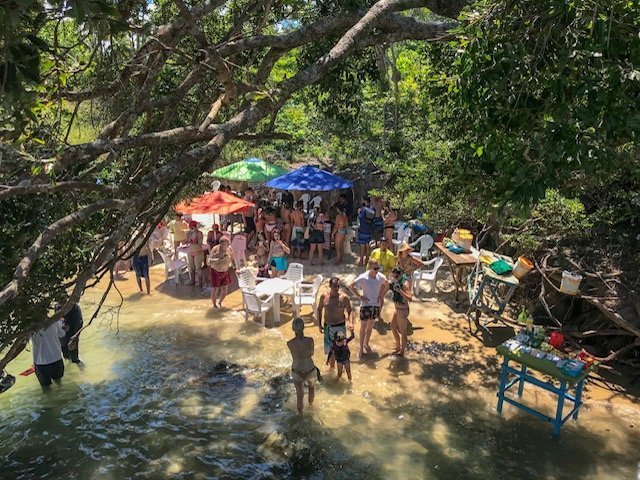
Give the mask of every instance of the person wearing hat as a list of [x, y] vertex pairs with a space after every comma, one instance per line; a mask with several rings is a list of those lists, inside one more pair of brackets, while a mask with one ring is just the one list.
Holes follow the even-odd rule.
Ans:
[[379, 247], [373, 250], [370, 255], [370, 259], [376, 260], [381, 267], [383, 271], [382, 273], [388, 278], [396, 264], [396, 258], [392, 251], [389, 248], [389, 241], [386, 237], [382, 237], [379, 244]]
[[416, 268], [421, 268], [426, 264], [420, 260], [410, 255], [413, 250], [406, 242], [403, 242], [398, 249], [397, 261], [397, 265], [402, 271], [405, 274], [411, 288], [413, 282], [413, 274]]
[[315, 381], [317, 377], [317, 369], [313, 361], [314, 346], [314, 342], [313, 338], [304, 336], [304, 321], [298, 317], [293, 319], [292, 324], [292, 328], [296, 336], [287, 342], [292, 358], [292, 371], [291, 375], [295, 386], [297, 398], [297, 409], [299, 414], [302, 415], [304, 403], [304, 383], [308, 388], [308, 402], [310, 406], [313, 404], [315, 391]]
[[187, 255], [188, 253], [188, 268], [190, 276], [191, 284], [201, 288], [202, 284], [202, 274], [204, 259], [203, 239], [204, 237], [202, 233], [198, 228], [198, 223], [192, 219], [189, 223], [189, 230], [186, 235], [186, 242], [188, 246]]

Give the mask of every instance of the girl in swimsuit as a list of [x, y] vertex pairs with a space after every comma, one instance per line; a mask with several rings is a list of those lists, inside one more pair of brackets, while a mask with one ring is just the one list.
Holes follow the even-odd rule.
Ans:
[[424, 267], [425, 263], [409, 254], [414, 250], [405, 242], [403, 242], [398, 249], [397, 261], [396, 265], [402, 270], [409, 282], [411, 288], [413, 284], [413, 274], [416, 268]]
[[336, 256], [335, 265], [339, 265], [342, 261], [344, 252], [344, 244], [346, 236], [348, 230], [347, 228], [348, 220], [347, 216], [344, 211], [339, 206], [337, 207], [338, 213], [335, 219], [334, 232], [333, 230], [332, 239], [333, 239], [336, 251]]
[[308, 385], [308, 401], [310, 406], [313, 405], [315, 381], [317, 377], [317, 369], [313, 362], [314, 344], [313, 338], [304, 336], [304, 321], [300, 318], [295, 318], [292, 322], [292, 328], [295, 333], [295, 337], [287, 342], [292, 358], [292, 372], [291, 376], [295, 386], [297, 398], [297, 409], [299, 414], [302, 415], [304, 403], [304, 384]]
[[276, 229], [278, 225], [275, 211], [272, 206], [265, 209], [265, 234], [267, 241], [271, 241], [274, 230]]

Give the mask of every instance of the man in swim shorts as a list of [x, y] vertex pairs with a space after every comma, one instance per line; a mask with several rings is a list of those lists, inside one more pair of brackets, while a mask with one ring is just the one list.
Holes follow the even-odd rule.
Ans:
[[[349, 321], [349, 327], [352, 331], [354, 325], [354, 321], [350, 299], [346, 294], [340, 292], [340, 285], [338, 277], [332, 277], [329, 281], [330, 292], [321, 294], [318, 304], [318, 316], [320, 332], [324, 334], [324, 353], [328, 354], [332, 346], [333, 341], [338, 332], [346, 333], [346, 322]], [[330, 362], [331, 369], [335, 366], [335, 357], [331, 357]], [[324, 314], [324, 326], [323, 323], [323, 312]]]
[[[389, 284], [387, 279], [383, 274], [379, 272], [380, 266], [376, 260], [370, 260], [368, 264], [369, 270], [357, 277], [348, 289], [361, 300], [360, 312], [361, 327], [360, 332], [360, 343], [359, 360], [365, 352], [370, 353], [372, 350], [369, 343], [374, 323], [379, 316], [384, 297], [388, 289]], [[362, 291], [362, 293], [358, 293], [358, 289]]]

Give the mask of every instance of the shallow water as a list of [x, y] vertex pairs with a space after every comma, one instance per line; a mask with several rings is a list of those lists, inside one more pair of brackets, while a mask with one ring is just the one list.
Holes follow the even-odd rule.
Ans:
[[[494, 356], [479, 365], [475, 346], [456, 339], [462, 335], [452, 318], [428, 319], [418, 307], [413, 315], [414, 351], [403, 360], [380, 355], [362, 364], [353, 363], [354, 385], [327, 378], [317, 389], [316, 405], [301, 418], [295, 415], [293, 388], [288, 379], [290, 361], [285, 342], [289, 334], [288, 325], [278, 329], [265, 329], [231, 310], [213, 312], [206, 297], [170, 296], [171, 290], [155, 291], [150, 298], [131, 293], [132, 281], [120, 284], [126, 298], [120, 313], [107, 309], [82, 336], [80, 350], [85, 365], [83, 369], [68, 363], [62, 384], [43, 394], [34, 376], [18, 378], [16, 385], [0, 397], [0, 478], [15, 479], [75, 478], [110, 479], [139, 478], [270, 478], [527, 479], [635, 479], [640, 456], [639, 419], [637, 411], [600, 401], [587, 403], [579, 422], [565, 426], [559, 440], [552, 438], [550, 426], [506, 406], [502, 417], [494, 413], [498, 363]], [[534, 390], [526, 398], [540, 408], [551, 408], [550, 398]], [[390, 333], [374, 333], [373, 344], [383, 351], [393, 344]], [[30, 354], [24, 354], [9, 367], [14, 374], [31, 364]], [[99, 297], [97, 290], [82, 298], [86, 317]], [[439, 326], [451, 337], [436, 343], [428, 336]], [[317, 329], [309, 329], [316, 339], [316, 364], [324, 365]], [[239, 307], [238, 296], [229, 299], [230, 307]], [[115, 307], [119, 300], [112, 294], [108, 307]]]

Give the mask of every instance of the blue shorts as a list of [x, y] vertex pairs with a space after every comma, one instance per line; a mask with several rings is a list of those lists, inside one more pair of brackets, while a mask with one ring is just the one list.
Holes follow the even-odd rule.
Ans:
[[275, 271], [286, 271], [287, 269], [287, 263], [285, 255], [280, 257], [272, 257], [271, 261], [271, 265], [277, 270]]
[[366, 245], [370, 243], [372, 238], [372, 233], [370, 232], [366, 232], [360, 231], [359, 230], [358, 235], [357, 243], [361, 245]]
[[149, 278], [149, 265], [148, 258], [145, 254], [145, 256], [133, 256], [133, 268], [137, 277], [144, 278]]

